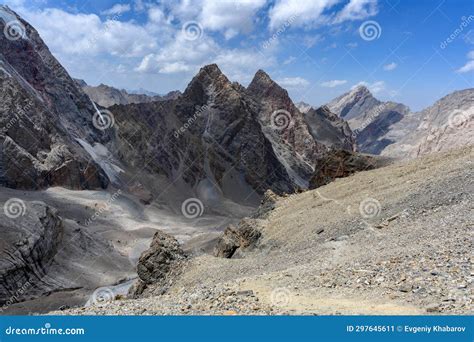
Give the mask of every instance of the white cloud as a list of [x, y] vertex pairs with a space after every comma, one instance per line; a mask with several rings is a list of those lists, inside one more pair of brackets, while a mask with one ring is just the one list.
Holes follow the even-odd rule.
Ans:
[[[273, 30], [277, 29], [289, 21], [291, 21], [291, 25], [298, 26], [306, 26], [313, 27], [325, 24], [337, 24], [349, 20], [361, 20], [377, 14], [377, 0], [351, 0], [338, 12], [334, 7], [345, 1], [339, 0], [277, 0], [269, 12], [270, 22], [269, 27]], [[329, 10], [334, 9], [332, 13]]]
[[362, 20], [369, 17], [376, 15], [378, 11], [377, 6], [377, 0], [352, 0], [339, 12], [334, 21], [335, 23], [339, 23], [348, 20]]
[[124, 13], [128, 12], [132, 9], [131, 8], [130, 4], [115, 4], [114, 6], [102, 12], [101, 13], [101, 14], [106, 15], [120, 15]]
[[458, 73], [465, 73], [469, 72], [474, 71], [474, 60], [469, 60], [464, 66], [457, 70]]
[[376, 81], [372, 83], [364, 82], [366, 81], [362, 81], [358, 83], [351, 88], [352, 89], [356, 88], [358, 86], [364, 86], [370, 90], [374, 95], [380, 93], [385, 90], [386, 90], [386, 86], [384, 81]]
[[307, 35], [304, 37], [303, 38], [303, 45], [308, 48], [310, 48], [317, 44], [318, 43], [322, 42], [325, 39], [323, 35], [319, 34], [315, 34], [317, 35]]
[[267, 68], [276, 64], [275, 58], [270, 55], [266, 56], [262, 56], [260, 52], [242, 49], [226, 49], [220, 46], [210, 37], [204, 36], [194, 41], [186, 40], [182, 32], [178, 32], [175, 38], [168, 44], [162, 47], [159, 52], [150, 54], [144, 57], [135, 70], [145, 74], [196, 73], [202, 66], [207, 64], [216, 63], [229, 78], [241, 82], [248, 82], [258, 68]]
[[289, 56], [286, 60], [283, 61], [283, 64], [286, 65], [293, 63], [297, 58], [293, 56]]
[[386, 71], [391, 71], [397, 68], [398, 64], [394, 62], [392, 62], [388, 64], [383, 66], [383, 69]]
[[306, 79], [299, 77], [286, 77], [276, 81], [279, 85], [285, 88], [294, 88], [307, 87], [310, 83]]
[[332, 80], [324, 82], [323, 83], [322, 81], [321, 86], [325, 87], [332, 88], [342, 85], [346, 84], [347, 82], [347, 80]]
[[339, 0], [307, 0], [303, 1], [295, 0], [277, 0], [274, 5], [270, 10], [269, 14], [270, 20], [270, 28], [274, 30], [285, 24], [287, 22], [291, 20], [293, 25], [298, 26], [302, 26], [306, 24], [313, 24], [323, 22], [323, 12], [339, 2]]
[[161, 23], [165, 21], [165, 15], [163, 11], [158, 7], [156, 6], [152, 6], [148, 11], [148, 16], [150, 21], [154, 23]]
[[146, 55], [142, 60], [136, 70], [143, 73], [172, 73], [196, 70], [211, 57], [215, 55], [220, 48], [211, 38], [204, 36], [196, 40], [187, 40], [183, 32], [178, 31], [173, 40], [169, 43], [161, 47], [157, 52]]
[[221, 32], [226, 40], [230, 39], [241, 33], [248, 34], [254, 29], [254, 23], [257, 17], [257, 12], [265, 6], [267, 0], [242, 0], [226, 1], [204, 0], [183, 0], [179, 1], [167, 0], [163, 0], [157, 5], [142, 1], [135, 1], [135, 8], [139, 8], [141, 11], [148, 10], [149, 17], [151, 21], [163, 20], [165, 13], [176, 22], [183, 23], [189, 21], [197, 21], [206, 31]]
[[474, 49], [467, 54], [468, 62], [462, 67], [457, 70], [456, 72], [459, 73], [465, 73], [469, 72], [474, 71]]
[[81, 55], [95, 55], [103, 53], [124, 57], [141, 56], [156, 49], [158, 45], [154, 36], [151, 31], [144, 27], [131, 22], [124, 22], [116, 20], [107, 20], [103, 21], [96, 14], [72, 14], [59, 9], [52, 8], [41, 11], [33, 11], [23, 10], [22, 15], [36, 28], [51, 50], [62, 59], [66, 59], [68, 55], [74, 54]]

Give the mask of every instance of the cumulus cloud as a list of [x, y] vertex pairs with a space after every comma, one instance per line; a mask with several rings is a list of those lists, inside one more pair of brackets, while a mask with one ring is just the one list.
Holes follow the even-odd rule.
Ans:
[[102, 21], [100, 17], [94, 14], [72, 14], [59, 9], [52, 8], [41, 11], [23, 11], [24, 17], [37, 29], [52, 51], [56, 54], [65, 59], [67, 55], [71, 54], [86, 55], [95, 55], [103, 53], [120, 56], [139, 56], [157, 49], [157, 44], [155, 38], [147, 29], [132, 22], [125, 22], [109, 19]]
[[269, 14], [270, 20], [269, 27], [273, 30], [277, 29], [289, 21], [292, 21], [291, 25], [298, 26], [306, 26], [313, 27], [325, 24], [338, 24], [345, 21], [356, 20], [361, 20], [377, 14], [377, 0], [351, 0], [346, 3], [343, 8], [338, 11], [334, 9], [335, 5], [339, 5], [346, 1], [338, 0], [307, 0], [303, 1], [297, 0], [277, 0], [274, 5], [270, 10]]
[[329, 88], [333, 88], [338, 86], [343, 85], [347, 83], [347, 80], [332, 80], [324, 82], [323, 83], [322, 81], [321, 86]]
[[285, 88], [296, 88], [307, 87], [310, 83], [310, 82], [303, 78], [299, 77], [286, 77], [284, 78], [278, 79], [276, 82], [281, 86]]
[[391, 71], [397, 68], [398, 64], [394, 62], [392, 62], [388, 64], [383, 66], [383, 69], [386, 71]]
[[466, 64], [462, 67], [457, 70], [458, 73], [465, 73], [469, 72], [474, 71], [474, 50], [472, 51], [470, 51], [467, 55], [468, 60]]
[[362, 20], [369, 17], [376, 15], [378, 11], [377, 6], [377, 0], [351, 0], [337, 15], [334, 21], [335, 23], [339, 23], [348, 20]]
[[225, 38], [229, 39], [241, 32], [246, 34], [252, 32], [254, 25], [254, 20], [256, 12], [264, 6], [266, 2], [265, 0], [243, 0], [225, 1], [205, 0], [202, 5], [202, 9], [199, 20], [205, 29], [217, 31], [223, 31]]

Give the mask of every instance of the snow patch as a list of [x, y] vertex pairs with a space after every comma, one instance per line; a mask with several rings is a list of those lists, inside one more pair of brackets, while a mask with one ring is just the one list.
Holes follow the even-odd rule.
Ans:
[[102, 169], [106, 174], [111, 182], [118, 183], [120, 179], [119, 177], [120, 173], [125, 172], [125, 171], [113, 162], [113, 157], [109, 150], [103, 145], [99, 143], [94, 143], [94, 146], [79, 138], [76, 138], [76, 140], [88, 153], [92, 158]]

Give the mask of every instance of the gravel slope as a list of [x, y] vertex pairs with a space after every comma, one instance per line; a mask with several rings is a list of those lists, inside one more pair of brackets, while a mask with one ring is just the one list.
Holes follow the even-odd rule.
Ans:
[[473, 313], [473, 224], [472, 205], [474, 148], [470, 147], [356, 174], [311, 191], [279, 198], [275, 208], [263, 222], [263, 237], [255, 250], [242, 253], [238, 259], [225, 259], [204, 255], [190, 259], [179, 279], [169, 279], [173, 284], [167, 294], [132, 300], [116, 300], [85, 308], [75, 308], [61, 313], [68, 314], [300, 314], [419, 314], [423, 313], [464, 314]]

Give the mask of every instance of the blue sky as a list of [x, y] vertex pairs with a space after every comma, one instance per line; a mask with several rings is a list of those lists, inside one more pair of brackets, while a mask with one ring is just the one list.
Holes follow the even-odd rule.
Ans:
[[272, 0], [213, 1], [209, 0], [186, 1], [130, 1], [88, 0], [72, 1], [50, 0], [12, 0], [3, 2], [19, 13], [37, 29], [53, 53], [74, 77], [81, 78], [93, 85], [103, 83], [120, 88], [133, 89], [143, 88], [160, 94], [176, 89], [182, 90], [202, 65], [216, 62], [231, 80], [247, 85], [257, 70], [261, 68], [288, 90], [295, 102], [302, 100], [313, 105], [323, 104], [360, 83], [366, 84], [377, 98], [405, 103], [415, 110], [420, 110], [452, 91], [473, 87], [474, 81], [474, 1], [470, 0]]

